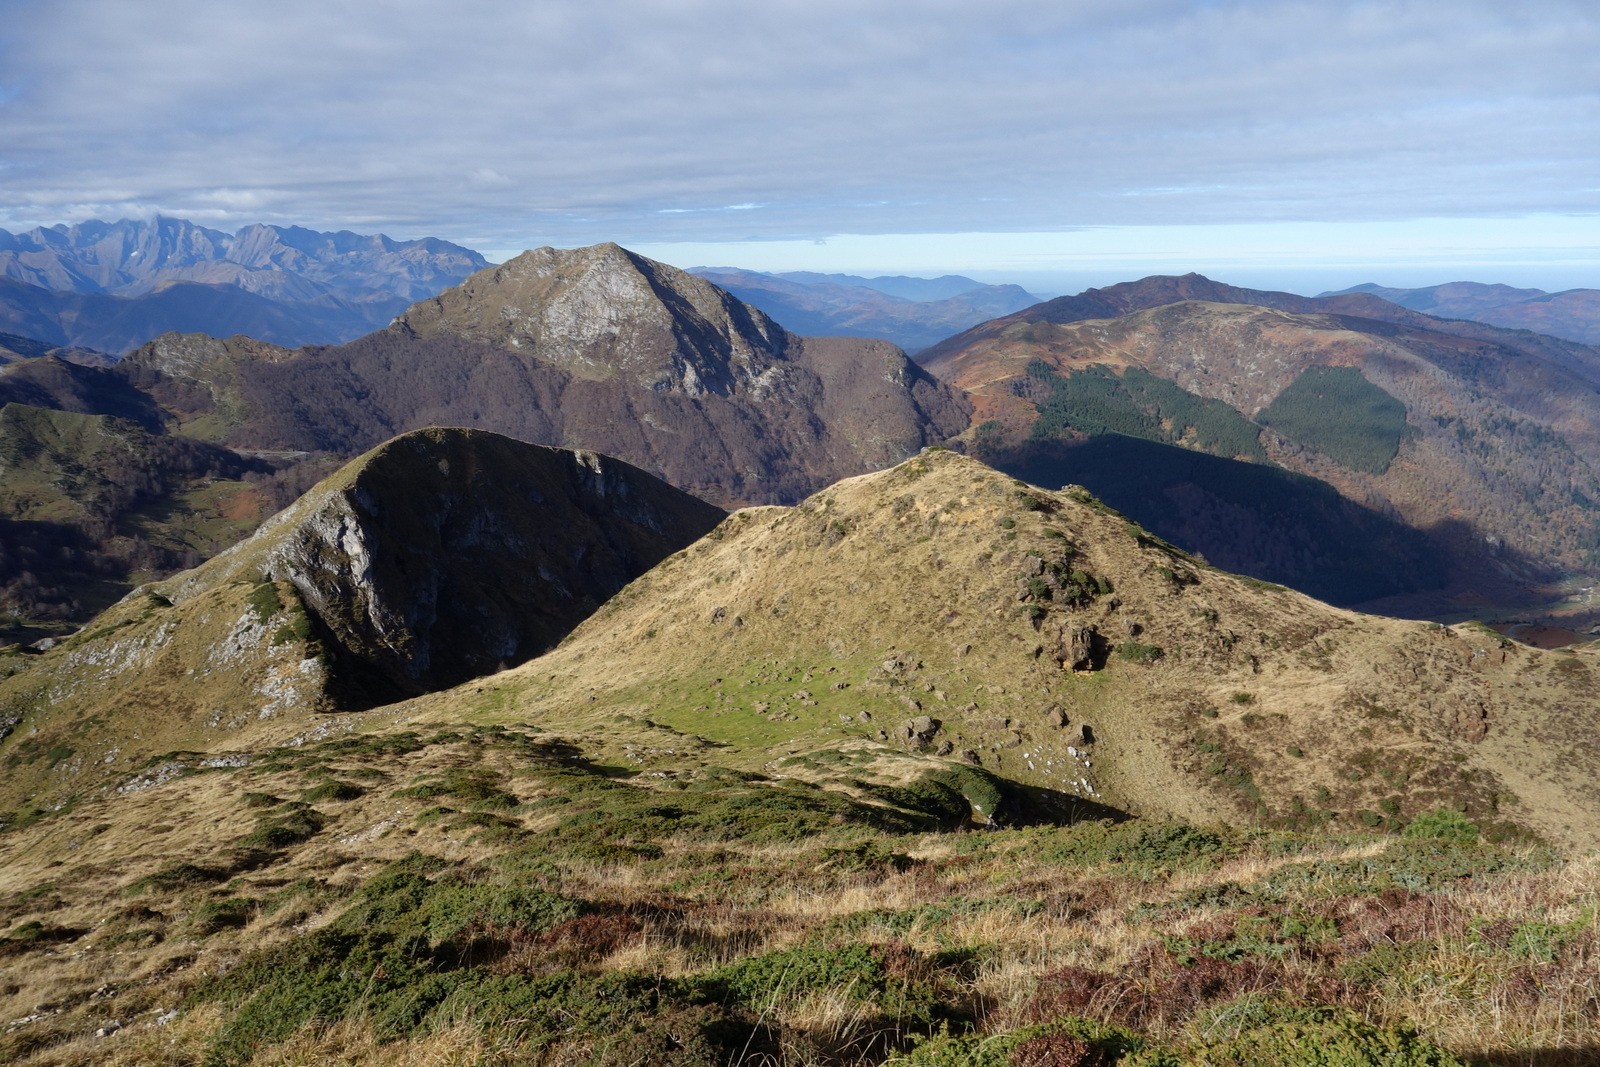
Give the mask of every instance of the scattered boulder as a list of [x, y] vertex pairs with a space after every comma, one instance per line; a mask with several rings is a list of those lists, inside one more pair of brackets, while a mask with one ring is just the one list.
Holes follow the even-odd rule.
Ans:
[[1052, 654], [1062, 668], [1077, 671], [1093, 671], [1103, 668], [1109, 656], [1110, 648], [1109, 642], [1092, 626], [1062, 628], [1060, 632]]
[[942, 725], [939, 721], [925, 715], [921, 715], [906, 721], [899, 727], [899, 735], [902, 740], [917, 747], [922, 747], [932, 742]]

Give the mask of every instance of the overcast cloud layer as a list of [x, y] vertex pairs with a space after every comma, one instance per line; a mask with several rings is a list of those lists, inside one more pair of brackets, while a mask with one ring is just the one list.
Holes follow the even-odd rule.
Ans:
[[1600, 18], [1592, 1], [1417, 0], [1383, 3], [1157, 0], [692, 1], [548, 0], [529, 4], [387, 0], [0, 0], [0, 227], [167, 213], [230, 229], [256, 220], [448, 238], [485, 250], [612, 240], [628, 243], [826, 238], [838, 234], [1064, 231], [1079, 227], [1583, 214], [1600, 212]]

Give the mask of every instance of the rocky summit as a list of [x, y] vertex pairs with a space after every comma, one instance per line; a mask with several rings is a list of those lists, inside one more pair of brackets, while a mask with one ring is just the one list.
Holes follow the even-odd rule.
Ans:
[[198, 397], [192, 427], [234, 447], [356, 453], [398, 432], [430, 425], [468, 425], [543, 444], [590, 449], [619, 457], [722, 506], [794, 501], [842, 477], [888, 466], [965, 429], [970, 409], [965, 400], [884, 341], [796, 337], [703, 279], [608, 244], [573, 250], [538, 249], [474, 275], [457, 287], [411, 307], [390, 327], [344, 346], [252, 356], [214, 341], [202, 364], [226, 363], [220, 373], [191, 374], [182, 368], [195, 362], [135, 353], [142, 384], [157, 395]]
[[651, 391], [674, 391], [693, 396], [756, 390], [782, 374], [780, 365], [791, 338], [772, 320], [696, 275], [639, 256], [611, 243], [569, 251], [546, 247], [528, 251], [498, 267], [479, 272], [458, 286], [413, 306], [397, 319], [396, 328], [420, 339], [446, 335], [526, 353], [579, 379], [620, 380]]

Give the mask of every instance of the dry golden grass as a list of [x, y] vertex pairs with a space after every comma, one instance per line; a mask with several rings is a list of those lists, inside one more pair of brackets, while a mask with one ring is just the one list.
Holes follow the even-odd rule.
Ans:
[[[740, 791], [878, 805], [947, 762], [877, 735], [921, 710], [1006, 780], [1060, 789], [1067, 736], [1046, 717], [1051, 704], [1095, 728], [1092, 777], [1102, 802], [1206, 825], [1254, 823], [1251, 781], [1270, 817], [1288, 819], [1290, 798], [1326, 788], [1344, 830], [1356, 812], [1397, 797], [1394, 828], [1423, 810], [1517, 785], [1474, 818], [1514, 815], [1558, 842], [1597, 841], [1600, 805], [1587, 813], [1586, 722], [1554, 714], [1590, 706], [1588, 659], [1514, 648], [1501, 663], [1497, 638], [1352, 615], [1203, 569], [1148, 542], [1115, 517], [1062, 493], [1044, 510], [1018, 505], [1018, 486], [937, 453], [912, 466], [843, 484], [802, 508], [752, 511], [634, 587], [550, 656], [482, 683], [337, 721], [329, 741], [303, 740], [303, 725], [267, 719], [224, 737], [245, 765], [200, 768], [137, 792], [79, 790], [72, 806], [0, 835], [0, 1060], [61, 1066], [105, 1062], [108, 1049], [137, 1049], [125, 1063], [195, 1064], [228, 1014], [191, 999], [199, 987], [263, 949], [328, 929], [373, 877], [414, 852], [438, 859], [431, 876], [476, 885], [515, 880], [584, 903], [594, 924], [519, 936], [489, 964], [509, 976], [640, 974], [675, 983], [780, 953], [868, 945], [940, 996], [954, 1023], [1009, 1028], [1061, 1001], [1164, 1039], [1184, 1035], [1200, 1005], [1261, 990], [1352, 1003], [1469, 1053], [1600, 1048], [1598, 857], [1577, 850], [1558, 864], [1507, 851], [1459, 874], [1406, 853], [1393, 836], [1349, 838], [1308, 817], [1304, 835], [1218, 831], [1217, 846], [1172, 844], [1111, 863], [1091, 827], [895, 833], [841, 814], [792, 830], [778, 809], [748, 819], [724, 799]], [[1015, 579], [1027, 556], [1061, 544], [1051, 528], [1078, 542], [1087, 569], [1115, 577], [1117, 608], [1101, 600], [1050, 617], [1115, 632], [1130, 617], [1167, 656], [1076, 675], [1033, 653], [1047, 635], [1016, 614]], [[795, 989], [748, 1008], [774, 1030], [779, 1063], [876, 1064], [908, 1030], [845, 985]], [[497, 1062], [513, 1053], [463, 1017], [384, 1043], [360, 1016], [306, 1029], [256, 1053], [255, 1064]], [[1465, 693], [1492, 709], [1487, 743], [1455, 736]], [[1223, 649], [1190, 605], [1204, 603], [1251, 651]], [[595, 1050], [581, 1034], [554, 1046], [552, 1063]], [[1078, 1004], [1071, 979], [1081, 971], [1105, 992]], [[117, 1037], [92, 1038], [114, 1011], [129, 1015]], [[1249, 770], [1243, 781], [1209, 771], [1211, 761]], [[182, 1005], [180, 1017], [157, 1028], [154, 1013]], [[1170, 567], [1193, 568], [1194, 583], [1162, 576]], [[1222, 992], [1190, 989], [1204, 971]], [[268, 840], [298, 817], [294, 840]], [[831, 522], [850, 529], [830, 546]]]

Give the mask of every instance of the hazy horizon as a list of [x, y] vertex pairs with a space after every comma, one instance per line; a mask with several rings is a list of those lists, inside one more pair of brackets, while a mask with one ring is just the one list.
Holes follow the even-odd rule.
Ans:
[[1513, 8], [1486, 0], [1364, 0], [1324, 5], [1291, 0], [1011, 0], [978, 6], [947, 0], [865, 9], [853, 0], [780, 0], [764, 5], [626, 0], [604, 5], [469, 6], [445, 16], [420, 0], [287, 0], [219, 5], [201, 0], [0, 0], [0, 225], [8, 229], [164, 213], [229, 231], [256, 221], [449, 240], [494, 256], [530, 247], [614, 241], [669, 262], [848, 272], [969, 273], [1057, 289], [1191, 270], [1243, 285], [1322, 289], [1372, 280], [1402, 286], [1468, 278], [1549, 289], [1600, 286], [1600, 10], [1576, 0], [1533, 0]]

